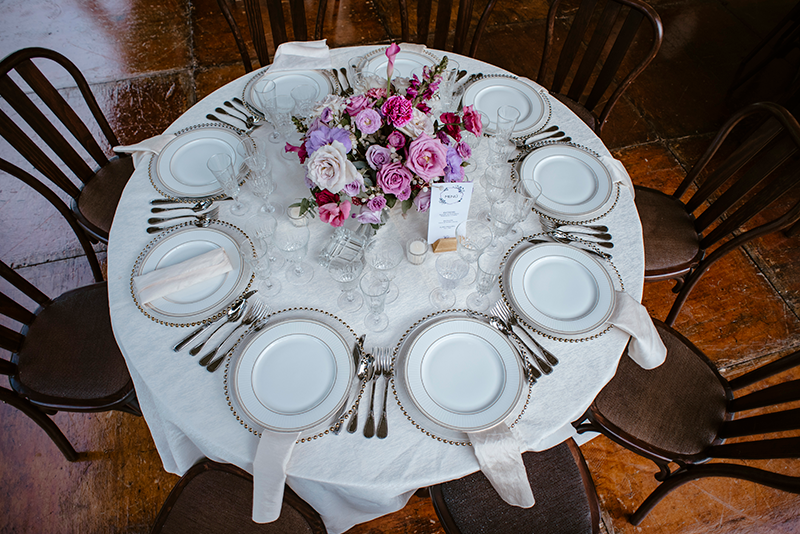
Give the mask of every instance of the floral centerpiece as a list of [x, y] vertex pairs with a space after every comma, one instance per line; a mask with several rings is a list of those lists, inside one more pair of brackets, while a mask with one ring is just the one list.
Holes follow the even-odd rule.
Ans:
[[424, 68], [422, 77], [392, 79], [395, 58], [401, 48], [394, 43], [385, 51], [388, 61], [386, 83], [374, 83], [364, 93], [329, 95], [316, 105], [306, 124], [295, 118], [295, 124], [303, 136], [300, 146], [286, 145], [286, 150], [296, 152], [307, 170], [305, 179], [311, 195], [297, 203], [301, 213], [318, 211], [321, 221], [339, 227], [350, 217], [377, 229], [387, 221], [388, 211], [399, 205], [404, 215], [412, 207], [421, 212], [427, 211], [430, 203], [430, 184], [440, 182], [459, 182], [464, 180], [464, 167], [471, 155], [471, 147], [462, 140], [461, 131], [466, 130], [480, 137], [482, 126], [479, 115], [468, 105], [461, 113], [445, 112], [435, 118], [430, 104], [437, 91], [448, 60], [445, 56], [437, 66]]

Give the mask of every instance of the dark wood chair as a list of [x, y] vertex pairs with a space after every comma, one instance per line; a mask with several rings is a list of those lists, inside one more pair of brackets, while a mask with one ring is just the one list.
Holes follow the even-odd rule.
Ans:
[[[281, 0], [247, 0], [243, 0], [247, 23], [251, 39], [258, 61], [262, 67], [271, 63], [261, 5], [262, 1], [266, 3], [269, 24], [274, 50], [281, 44], [288, 41], [307, 41], [308, 37], [305, 2], [301, 0], [289, 0], [292, 33], [287, 32], [289, 28], [285, 19]], [[217, 0], [220, 9], [230, 28], [241, 56], [246, 73], [252, 72], [253, 68], [247, 43], [244, 38], [232, 10], [237, 0]], [[324, 27], [324, 19], [328, 0], [318, 0], [316, 24], [313, 39], [317, 40], [322, 39]]]
[[[658, 13], [648, 4], [640, 0], [555, 0], [551, 5], [547, 19], [546, 38], [540, 67], [536, 81], [550, 91], [552, 95], [566, 105], [600, 136], [611, 111], [626, 89], [649, 64], [659, 51], [663, 36], [663, 26]], [[563, 20], [571, 20], [567, 31], [563, 26]]]
[[[112, 331], [109, 310], [107, 285], [103, 278], [100, 266], [92, 246], [73, 213], [54, 191], [28, 173], [0, 158], [0, 170], [17, 177], [45, 197], [62, 215], [74, 231], [85, 253], [96, 283], [68, 291], [53, 299], [49, 297], [4, 262], [0, 261], [0, 276], [5, 282], [0, 295], [0, 314], [6, 321], [0, 328], [0, 347], [11, 353], [10, 359], [0, 359], [0, 374], [7, 375], [11, 389], [0, 388], [0, 400], [19, 409], [44, 429], [69, 461], [77, 461], [78, 454], [58, 427], [48, 415], [58, 411], [97, 412], [115, 409], [141, 415], [132, 382], [124, 359], [117, 345]], [[11, 328], [8, 324], [20, 324], [20, 329]]]
[[[74, 64], [57, 52], [42, 48], [26, 48], [10, 54], [0, 62], [0, 96], [14, 111], [16, 115], [10, 116], [0, 109], [0, 133], [12, 148], [28, 161], [34, 170], [72, 198], [72, 209], [81, 225], [93, 239], [106, 243], [116, 208], [123, 190], [134, 169], [131, 157], [127, 155], [109, 158], [110, 148], [120, 144], [98, 105], [84, 77]], [[54, 74], [57, 70], [66, 73], [78, 87], [85, 108], [72, 107], [42, 72]], [[89, 111], [83, 120], [78, 114], [85, 109]], [[98, 131], [102, 133], [96, 139], [91, 131]], [[21, 79], [30, 89], [16, 82]], [[46, 144], [48, 152], [42, 149]]]
[[[486, 0], [482, 13], [473, 31], [471, 42], [468, 36], [471, 26], [474, 4], [474, 0], [438, 0], [435, 20], [431, 21], [432, 9], [432, 0], [399, 0], [401, 23], [401, 37], [403, 42], [412, 42], [428, 45], [431, 26], [433, 22], [433, 36], [432, 47], [441, 50], [447, 50], [448, 41], [452, 43], [452, 52], [459, 54], [474, 57], [481, 37], [497, 0]], [[416, 6], [416, 34], [412, 36], [410, 32], [410, 16], [408, 7], [409, 3]], [[457, 10], [455, 25], [451, 39], [451, 25], [454, 3]]]
[[[800, 183], [797, 161], [800, 154], [800, 124], [786, 109], [773, 103], [755, 103], [733, 115], [721, 129], [706, 151], [671, 196], [655, 189], [637, 186], [635, 200], [643, 229], [645, 256], [645, 281], [678, 279], [674, 292], [679, 293], [665, 322], [671, 325], [692, 289], [707, 270], [727, 253], [754, 239], [790, 226], [800, 218], [800, 201], [792, 190]], [[687, 201], [680, 200], [687, 192], [691, 192]], [[706, 251], [713, 248], [713, 252], [706, 256]]]
[[261, 524], [252, 522], [253, 480], [250, 474], [235, 466], [204, 460], [188, 470], [175, 486], [162, 507], [151, 530], [151, 534], [216, 534], [222, 532], [245, 534], [251, 533], [298, 534], [326, 534], [326, 529], [318, 513], [287, 486], [284, 491], [284, 500], [279, 519], [271, 523]]
[[523, 458], [536, 502], [533, 507], [527, 509], [509, 505], [502, 500], [485, 476], [479, 471], [462, 478], [433, 486], [429, 488], [432, 501], [441, 525], [447, 534], [509, 533], [538, 532], [553, 534], [597, 534], [600, 528], [599, 504], [592, 479], [580, 450], [574, 440], [569, 440], [543, 452], [525, 452]]
[[[599, 431], [617, 443], [655, 462], [660, 471], [654, 476], [661, 482], [629, 519], [636, 526], [668, 494], [685, 483], [705, 477], [726, 477], [746, 480], [793, 493], [800, 493], [800, 477], [785, 475], [741, 464], [740, 460], [800, 458], [800, 436], [775, 438], [774, 433], [800, 429], [800, 409], [785, 404], [800, 400], [800, 380], [790, 380], [760, 388], [746, 395], [735, 396], [736, 392], [800, 365], [800, 351], [780, 358], [729, 381], [722, 377], [711, 361], [686, 338], [665, 323], [653, 321], [668, 350], [666, 361], [657, 368], [646, 370], [624, 356], [615, 375], [593, 402], [582, 421], [574, 423], [579, 432], [590, 430]], [[763, 409], [744, 417], [745, 411]]]

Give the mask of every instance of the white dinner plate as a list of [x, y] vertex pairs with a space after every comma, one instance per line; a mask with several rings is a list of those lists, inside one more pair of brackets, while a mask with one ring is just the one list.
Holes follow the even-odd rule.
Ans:
[[604, 267], [589, 254], [568, 245], [557, 243], [546, 243], [519, 247], [511, 253], [504, 267], [502, 280], [504, 292], [510, 300], [511, 307], [522, 317], [547, 332], [563, 334], [577, 334], [593, 330], [606, 322], [613, 310], [615, 299], [615, 293], [612, 281]]
[[483, 321], [472, 318], [452, 317], [433, 323], [413, 339], [409, 347], [403, 349], [404, 353], [399, 371], [413, 402], [429, 419], [444, 427], [463, 432], [477, 431], [492, 427], [505, 419], [516, 405], [523, 391], [524, 377], [517, 354], [508, 339]]
[[193, 258], [218, 248], [223, 248], [227, 254], [232, 266], [232, 270], [150, 302], [140, 307], [143, 312], [155, 319], [170, 323], [189, 324], [207, 319], [222, 310], [229, 305], [245, 291], [251, 276], [250, 270], [242, 260], [240, 254], [240, 243], [248, 238], [236, 228], [218, 221], [211, 221], [208, 227], [201, 228], [193, 225], [184, 226], [161, 234], [152, 241], [140, 256], [134, 267], [132, 277], [170, 266]]
[[[402, 50], [395, 57], [393, 73], [393, 77], [411, 78], [415, 73], [420, 80], [422, 77], [424, 66], [432, 67], [438, 65], [441, 59], [428, 51]], [[358, 72], [366, 70], [376, 75], [385, 79], [387, 71], [388, 59], [385, 54], [387, 47], [382, 48], [368, 53], [357, 66]]]
[[567, 144], [556, 143], [536, 148], [522, 160], [519, 170], [519, 175], [523, 183], [537, 182], [543, 191], [536, 201], [536, 207], [548, 215], [556, 217], [564, 216], [573, 218], [590, 214], [597, 211], [609, 201], [613, 188], [611, 174], [595, 155], [579, 147]]
[[245, 86], [242, 99], [250, 106], [263, 113], [264, 111], [255, 96], [255, 89], [270, 79], [276, 83], [276, 95], [282, 95], [291, 96], [291, 90], [298, 85], [307, 84], [317, 88], [317, 94], [314, 100], [321, 100], [326, 96], [338, 90], [338, 85], [327, 72], [318, 70], [286, 70], [272, 73], [269, 69], [252, 77]]
[[316, 320], [295, 318], [285, 320], [275, 319], [245, 343], [235, 354], [231, 366], [231, 390], [244, 414], [256, 424], [274, 431], [299, 431], [313, 427], [327, 420], [346, 400], [354, 370], [350, 347], [334, 328]]
[[225, 153], [231, 156], [237, 169], [243, 165], [243, 158], [237, 154], [236, 147], [242, 138], [233, 129], [222, 126], [208, 125], [190, 129], [172, 139], [150, 163], [150, 177], [154, 186], [163, 196], [196, 199], [213, 197], [222, 193], [221, 187], [207, 166], [208, 157], [218, 153]]
[[539, 88], [517, 78], [488, 76], [479, 79], [472, 83], [465, 89], [462, 101], [464, 106], [471, 105], [488, 116], [490, 123], [486, 130], [487, 134], [492, 134], [496, 131], [497, 123], [497, 110], [504, 105], [510, 105], [519, 110], [520, 115], [512, 134], [513, 138], [525, 137], [542, 129], [549, 121], [551, 112], [549, 100], [541, 92]]

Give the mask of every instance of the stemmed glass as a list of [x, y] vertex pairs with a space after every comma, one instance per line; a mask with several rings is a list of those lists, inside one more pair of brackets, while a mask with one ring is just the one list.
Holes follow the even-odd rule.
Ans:
[[431, 292], [429, 298], [432, 305], [438, 309], [444, 309], [452, 307], [455, 303], [456, 298], [453, 290], [456, 288], [460, 280], [464, 278], [469, 271], [469, 264], [456, 254], [442, 254], [436, 261], [436, 269], [439, 279], [439, 286]]
[[519, 227], [529, 216], [536, 201], [541, 194], [541, 186], [533, 180], [529, 180], [524, 182], [518, 181], [514, 186], [514, 190], [513, 194], [516, 201], [518, 218], [511, 230], [511, 234], [517, 236], [523, 232]]
[[271, 214], [258, 213], [258, 214], [249, 219], [245, 226], [246, 233], [254, 241], [259, 240], [263, 242], [267, 249], [268, 259], [271, 265], [271, 269], [273, 273], [283, 267], [285, 260], [282, 255], [276, 254], [273, 239], [277, 225], [277, 219]]
[[229, 212], [235, 216], [242, 216], [248, 212], [248, 208], [239, 201], [240, 188], [238, 180], [238, 174], [234, 168], [233, 160], [229, 154], [225, 153], [219, 153], [211, 156], [207, 162], [207, 166], [222, 187], [225, 194], [233, 199], [234, 203]]
[[454, 60], [448, 58], [447, 68], [441, 74], [441, 81], [438, 89], [439, 99], [439, 111], [444, 112], [452, 111], [455, 106], [455, 92], [456, 80], [459, 68], [459, 64]]
[[502, 254], [496, 251], [489, 251], [481, 254], [477, 261], [477, 274], [475, 284], [475, 292], [469, 294], [466, 300], [467, 307], [476, 311], [485, 311], [489, 306], [489, 300], [487, 296], [491, 291], [499, 277], [502, 258]]
[[294, 102], [294, 113], [302, 118], [306, 118], [310, 116], [314, 102], [317, 97], [317, 88], [309, 84], [300, 84], [292, 88], [290, 95]]
[[287, 138], [291, 133], [292, 122], [291, 121], [291, 116], [294, 109], [295, 103], [291, 96], [287, 95], [274, 95], [276, 96], [267, 102], [267, 112], [273, 123], [274, 129], [267, 138], [271, 143], [279, 143]]
[[509, 105], [499, 106], [497, 110], [495, 135], [494, 136], [495, 143], [500, 146], [509, 142], [512, 136], [515, 127], [520, 116], [520, 111], [514, 107]]
[[282, 212], [281, 208], [269, 202], [269, 198], [275, 189], [275, 183], [272, 177], [272, 165], [267, 156], [265, 147], [256, 145], [250, 138], [241, 140], [237, 146], [237, 151], [242, 157], [246, 166], [250, 172], [250, 176], [248, 182], [251, 192], [263, 202], [259, 212], [278, 215]]
[[342, 291], [337, 301], [340, 309], [346, 312], [354, 312], [360, 309], [363, 304], [363, 297], [355, 291], [357, 287], [359, 278], [364, 268], [364, 261], [359, 257], [348, 260], [340, 257], [332, 258], [327, 270], [329, 274], [334, 280], [338, 282]]
[[[492, 165], [487, 168], [481, 180], [481, 184], [490, 206], [495, 202], [510, 195], [513, 188], [513, 183], [511, 177], [511, 167], [507, 164], [501, 165]], [[489, 210], [485, 210], [480, 213], [478, 218], [486, 220], [491, 220]]]
[[276, 97], [277, 91], [277, 87], [274, 81], [272, 80], [262, 78], [255, 85], [253, 89], [254, 99], [260, 110], [265, 116], [268, 114], [267, 110], [269, 106], [269, 101]]
[[392, 239], [386, 238], [375, 238], [366, 245], [365, 252], [365, 257], [372, 268], [381, 273], [389, 282], [389, 291], [386, 299], [386, 303], [394, 302], [399, 297], [399, 290], [397, 286], [393, 281], [395, 274], [395, 270], [404, 257], [404, 250], [402, 245], [398, 242]]
[[272, 278], [272, 264], [270, 263], [268, 251], [269, 247], [265, 240], [254, 238], [252, 242], [252, 248], [248, 246], [242, 247], [242, 255], [245, 262], [251, 269], [259, 283], [258, 284], [259, 295], [263, 297], [272, 297], [278, 294], [281, 289], [280, 283]]
[[[492, 231], [490, 226], [484, 222], [474, 219], [470, 219], [459, 224], [456, 229], [456, 233], [457, 253], [466, 261], [470, 264], [470, 271], [474, 270], [472, 265], [476, 263], [481, 254], [491, 243], [493, 239]], [[470, 276], [468, 283], [472, 283], [474, 277]]]
[[374, 332], [379, 332], [385, 330], [389, 323], [388, 317], [384, 311], [386, 298], [389, 287], [389, 282], [386, 277], [377, 272], [372, 271], [364, 274], [361, 279], [359, 286], [363, 294], [367, 304], [368, 312], [364, 320], [367, 329]]
[[311, 281], [314, 274], [313, 267], [304, 260], [307, 254], [310, 234], [308, 226], [296, 226], [286, 219], [282, 219], [278, 222], [274, 236], [275, 245], [284, 255], [286, 260], [293, 264], [292, 269], [286, 268], [286, 278], [292, 285], [305, 285]]
[[519, 217], [518, 206], [518, 202], [514, 195], [510, 195], [495, 201], [490, 207], [490, 217], [493, 227], [494, 239], [490, 247], [497, 247], [500, 241], [507, 236], [512, 226], [517, 222]]

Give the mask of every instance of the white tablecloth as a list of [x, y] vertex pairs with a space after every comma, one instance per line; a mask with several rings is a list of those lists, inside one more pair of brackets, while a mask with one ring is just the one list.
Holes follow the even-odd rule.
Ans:
[[[137, 257], [154, 236], [144, 232], [151, 207], [148, 201], [159, 196], [150, 183], [145, 164], [137, 168], [123, 194], [112, 227], [108, 252], [109, 296], [113, 329], [128, 364], [144, 416], [167, 471], [180, 475], [203, 457], [236, 465], [251, 472], [258, 439], [234, 418], [224, 398], [222, 370], [209, 374], [185, 351], [176, 354], [170, 349], [189, 329], [158, 325], [137, 310], [130, 292], [131, 269]], [[343, 532], [354, 525], [400, 509], [417, 488], [461, 477], [479, 469], [471, 447], [447, 445], [424, 434], [409, 423], [389, 394], [389, 438], [382, 440], [344, 432], [297, 445], [287, 468], [287, 483], [322, 515], [330, 533]], [[532, 400], [518, 426], [529, 450], [545, 450], [572, 434], [569, 423], [580, 416], [614, 373], [629, 336], [614, 328], [592, 342], [568, 343], [539, 339], [561, 360], [552, 375], [541, 378], [533, 387]], [[283, 291], [270, 302], [275, 309], [297, 306], [321, 308], [336, 314], [359, 334], [366, 333], [365, 346], [394, 346], [409, 326], [433, 311], [427, 296], [438, 283], [433, 265], [436, 257], [431, 253], [421, 267], [402, 261], [395, 280], [400, 290], [399, 299], [386, 307], [391, 323], [383, 333], [368, 333], [363, 322], [365, 308], [354, 313], [337, 313], [338, 287], [314, 260], [333, 229], [314, 219], [308, 256], [315, 265], [314, 281], [300, 290], [283, 281]], [[641, 227], [629, 189], [622, 186], [618, 206], [602, 221], [614, 236], [613, 260], [623, 278], [626, 290], [639, 301], [642, 296], [644, 257]], [[167, 132], [210, 121], [204, 117], [225, 100], [240, 96], [251, 74], [223, 86], [187, 111]], [[551, 124], [556, 124], [577, 142], [605, 156], [610, 153], [589, 128], [553, 97]], [[277, 157], [278, 145], [274, 145], [273, 171], [278, 180], [278, 197], [286, 204], [306, 195], [300, 164]], [[426, 216], [411, 212], [400, 224], [390, 223], [379, 232], [405, 241], [426, 234]], [[467, 72], [502, 73], [499, 68], [468, 58], [451, 54]], [[368, 52], [375, 47], [332, 49], [333, 65], [343, 65], [352, 56]], [[244, 221], [228, 214], [230, 202], [222, 204], [221, 218], [243, 227]], [[474, 288], [463, 286], [457, 289], [457, 307], [465, 307], [465, 298]], [[527, 234], [539, 230], [539, 223], [532, 215], [524, 226]], [[472, 210], [479, 210], [483, 195], [478, 185]], [[258, 136], [269, 134], [269, 124], [252, 134]], [[499, 290], [495, 289], [490, 297], [499, 298]], [[366, 417], [363, 402], [360, 418]], [[375, 399], [382, 399], [380, 386]]]

